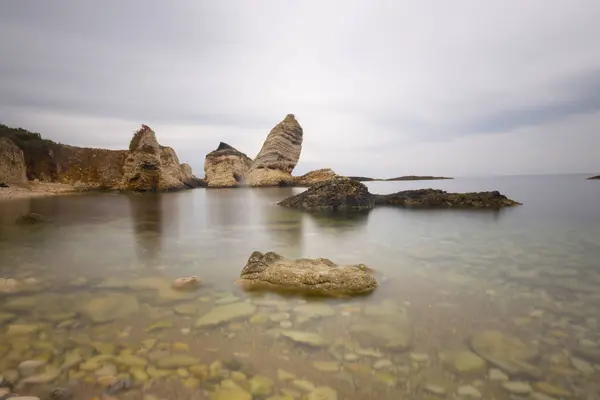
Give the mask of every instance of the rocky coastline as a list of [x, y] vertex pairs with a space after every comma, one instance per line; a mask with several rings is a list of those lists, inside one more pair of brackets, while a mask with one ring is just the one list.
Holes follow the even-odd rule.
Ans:
[[596, 175], [598, 176], [593, 176], [586, 179], [590, 180], [600, 180], [600, 175]]
[[312, 186], [307, 190], [297, 195], [285, 199], [277, 204], [286, 207], [307, 210], [360, 210], [371, 209], [377, 206], [394, 206], [408, 208], [431, 208], [495, 209], [522, 204], [510, 199], [496, 191], [465, 193], [449, 193], [441, 190], [431, 189], [409, 190], [383, 195], [371, 194], [365, 184], [343, 177], [338, 177]]
[[174, 150], [170, 147], [160, 145], [153, 130], [144, 124], [136, 131], [132, 139], [128, 150], [111, 150], [70, 146], [43, 139], [40, 134], [0, 125], [0, 180], [3, 184], [0, 193], [0, 198], [12, 198], [38, 196], [96, 190], [133, 191], [165, 191], [178, 190], [202, 186], [204, 182], [194, 176], [189, 164], [181, 164]]

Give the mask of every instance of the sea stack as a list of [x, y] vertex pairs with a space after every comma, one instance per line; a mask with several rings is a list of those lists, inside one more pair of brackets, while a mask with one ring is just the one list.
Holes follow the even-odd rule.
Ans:
[[130, 143], [128, 155], [125, 160], [123, 167], [123, 178], [121, 184], [121, 190], [140, 191], [164, 191], [182, 189], [189, 187], [186, 183], [193, 179], [189, 166], [180, 164], [177, 155], [172, 148], [159, 145], [154, 132], [150, 127], [144, 125], [135, 133]]
[[303, 130], [293, 114], [288, 114], [285, 119], [275, 126], [268, 135], [260, 151], [256, 157], [249, 172], [247, 182], [251, 186], [284, 186], [293, 184], [293, 178], [291, 174], [298, 162], [302, 148], [303, 134]]
[[245, 181], [252, 164], [252, 160], [245, 154], [239, 151], [226, 143], [221, 142], [216, 150], [212, 151], [206, 155], [204, 165], [205, 177], [208, 187], [236, 187], [242, 185]]

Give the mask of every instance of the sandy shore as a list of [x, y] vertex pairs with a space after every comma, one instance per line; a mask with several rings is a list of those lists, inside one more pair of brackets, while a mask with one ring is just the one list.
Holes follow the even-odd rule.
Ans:
[[9, 188], [4, 188], [0, 187], [0, 201], [4, 200], [51, 196], [62, 194], [67, 194], [80, 193], [83, 191], [71, 185], [58, 183], [36, 182], [30, 182], [25, 184], [9, 184]]

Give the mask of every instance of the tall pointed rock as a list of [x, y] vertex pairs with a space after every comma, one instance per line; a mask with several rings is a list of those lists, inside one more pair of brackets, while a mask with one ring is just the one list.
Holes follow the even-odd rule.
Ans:
[[293, 114], [288, 114], [285, 119], [275, 126], [268, 135], [260, 151], [256, 157], [249, 172], [247, 181], [250, 186], [272, 186], [292, 184], [293, 180], [291, 174], [298, 162], [302, 148], [303, 134], [303, 130]]

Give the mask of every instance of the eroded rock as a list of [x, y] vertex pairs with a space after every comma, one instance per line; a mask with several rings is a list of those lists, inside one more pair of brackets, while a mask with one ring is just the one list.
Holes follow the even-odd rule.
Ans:
[[295, 177], [294, 176], [293, 183], [294, 186], [307, 187], [339, 177], [332, 169], [317, 169], [309, 172], [301, 176]]
[[27, 182], [25, 157], [23, 151], [10, 139], [6, 137], [0, 137], [0, 182], [4, 183], [4, 187], [8, 187], [7, 183], [23, 183]]
[[303, 130], [293, 114], [288, 114], [285, 119], [275, 126], [268, 135], [260, 151], [254, 161], [248, 175], [248, 183], [252, 186], [267, 186], [290, 185], [294, 183], [291, 174], [299, 159], [302, 146], [303, 134]]
[[508, 198], [496, 191], [486, 192], [460, 193], [450, 193], [440, 190], [430, 189], [410, 190], [384, 195], [371, 194], [365, 184], [345, 177], [333, 177], [333, 178], [313, 185], [303, 192], [283, 200], [277, 204], [286, 207], [308, 210], [367, 210], [379, 205], [388, 205], [409, 208], [487, 208], [494, 209], [522, 204]]
[[211, 152], [206, 155], [204, 165], [205, 177], [208, 187], [234, 187], [244, 184], [253, 161], [245, 154], [239, 151], [233, 147], [225, 143], [221, 142], [216, 150]]
[[271, 251], [265, 254], [255, 251], [250, 257], [237, 282], [242, 287], [249, 290], [265, 290], [296, 291], [311, 294], [326, 296], [344, 296], [370, 293], [378, 287], [378, 283], [373, 275], [374, 271], [362, 264], [343, 266], [338, 266], [331, 261], [323, 258], [315, 259], [303, 259], [291, 260]]

